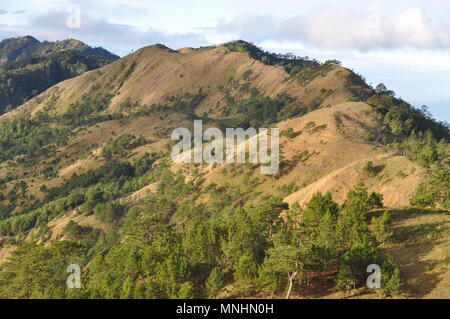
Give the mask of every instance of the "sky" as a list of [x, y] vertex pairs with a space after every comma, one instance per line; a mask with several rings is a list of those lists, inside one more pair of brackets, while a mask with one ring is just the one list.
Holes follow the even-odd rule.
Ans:
[[399, 96], [416, 106], [428, 105], [432, 114], [439, 120], [450, 122], [450, 1], [432, 0], [282, 0], [275, 1], [257, 0], [73, 0], [0, 0], [0, 39], [26, 35], [32, 35], [38, 39], [51, 41], [75, 38], [93, 46], [101, 46], [122, 57], [146, 45], [162, 43], [174, 49], [188, 46], [195, 47], [218, 44], [237, 39], [246, 40], [273, 52], [288, 52], [321, 60], [338, 59], [347, 67], [362, 75], [374, 86], [382, 82]]

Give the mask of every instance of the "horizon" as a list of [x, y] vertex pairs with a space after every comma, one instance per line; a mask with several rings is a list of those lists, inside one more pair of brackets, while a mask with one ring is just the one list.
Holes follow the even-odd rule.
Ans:
[[[111, 1], [98, 0], [94, 3], [83, 0], [75, 4], [67, 0], [40, 1], [32, 2], [5, 0], [0, 7], [0, 39], [29, 35], [41, 40], [53, 41], [73, 38], [95, 47], [99, 46], [122, 57], [145, 46], [160, 43], [174, 49], [215, 45], [239, 39], [253, 43], [267, 51], [278, 53], [290, 52], [299, 56], [307, 56], [322, 61], [337, 58], [346, 67], [364, 76], [369, 84], [383, 83], [400, 97], [417, 107], [426, 104], [437, 120], [450, 122], [450, 76], [450, 23], [443, 13], [450, 5], [436, 0], [428, 1], [420, 0], [391, 2], [370, 0], [330, 2], [326, 0], [297, 2], [286, 0], [276, 4], [267, 1], [257, 2], [251, 0], [244, 3], [195, 0], [166, 3], [115, 0]], [[69, 25], [67, 20], [79, 13], [80, 26]]]

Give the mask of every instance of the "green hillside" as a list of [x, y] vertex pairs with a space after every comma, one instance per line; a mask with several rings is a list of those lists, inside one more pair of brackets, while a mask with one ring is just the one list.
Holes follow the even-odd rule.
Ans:
[[93, 48], [78, 40], [70, 39], [55, 42], [45, 41], [41, 42], [31, 36], [25, 36], [23, 37], [5, 39], [0, 42], [0, 65], [10, 63], [31, 56], [42, 56], [58, 52], [67, 51], [77, 52], [82, 55], [87, 56], [93, 55], [97, 56], [101, 56], [108, 59], [113, 60], [117, 59], [119, 57], [101, 48]]
[[[176, 51], [161, 45], [145, 47], [128, 56], [91, 71], [89, 67], [105, 60], [65, 52], [14, 62], [11, 70], [26, 68], [38, 78], [44, 65], [52, 65], [54, 74], [83, 71], [81, 75], [58, 83], [0, 118], [0, 298], [296, 298], [448, 298], [450, 223], [449, 174], [450, 156], [449, 129], [382, 86], [373, 88], [359, 75], [333, 61], [320, 62], [306, 58], [268, 53], [247, 42], [238, 41], [220, 45], [196, 49], [186, 48]], [[206, 127], [272, 127], [280, 130], [280, 169], [273, 175], [260, 175], [260, 164], [250, 163], [179, 164], [171, 160], [171, 132], [178, 127], [192, 129], [194, 120], [202, 120]], [[367, 267], [370, 263], [380, 265], [382, 272], [382, 289], [373, 290], [366, 287]], [[78, 264], [82, 270], [81, 289], [66, 289], [67, 265]], [[12, 95], [16, 85], [5, 88], [5, 92]]]
[[118, 57], [101, 48], [93, 48], [77, 40], [68, 40], [53, 42], [46, 41], [41, 42], [30, 36], [7, 39], [0, 42], [0, 114], [9, 111], [31, 99], [57, 83], [79, 75], [87, 71], [101, 67], [119, 58]]
[[52, 86], [62, 81], [79, 75], [87, 71], [95, 69], [105, 65], [112, 61], [108, 59], [100, 56], [84, 56], [74, 52], [66, 51], [68, 52], [58, 52], [43, 56], [35, 56], [23, 58], [16, 62], [10, 63], [0, 68], [0, 113], [7, 112], [20, 105]]

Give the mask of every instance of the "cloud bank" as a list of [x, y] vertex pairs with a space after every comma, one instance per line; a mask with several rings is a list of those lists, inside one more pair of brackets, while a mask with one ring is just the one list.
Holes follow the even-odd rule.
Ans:
[[450, 24], [448, 18], [442, 18], [436, 8], [436, 2], [430, 0], [427, 7], [421, 6], [420, 1], [410, 0], [407, 4], [400, 0], [390, 4], [383, 0], [383, 7], [369, 0], [357, 2], [350, 0], [352, 7], [343, 2], [318, 0], [313, 2], [290, 2], [291, 12], [287, 12], [288, 5], [259, 3], [254, 11], [244, 7], [242, 10], [234, 9], [228, 12], [215, 12], [212, 21], [208, 20], [209, 7], [202, 9], [201, 0], [191, 0], [190, 4], [179, 2], [164, 5], [152, 2], [146, 3], [135, 1], [125, 3], [121, 0], [110, 0], [103, 10], [86, 0], [79, 0], [82, 14], [82, 25], [80, 29], [71, 29], [66, 27], [68, 0], [51, 1], [55, 4], [49, 9], [23, 10], [0, 10], [1, 16], [8, 16], [8, 21], [14, 21], [14, 12], [26, 17], [15, 20], [18, 24], [13, 24], [0, 28], [0, 35], [13, 34], [22, 35], [31, 33], [39, 38], [52, 40], [74, 37], [94, 44], [112, 47], [116, 46], [121, 53], [158, 41], [174, 48], [212, 44], [238, 38], [258, 43], [270, 41], [280, 43], [294, 43], [311, 48], [347, 51], [351, 50], [363, 52], [374, 50], [389, 50], [406, 48], [434, 50], [450, 50]]
[[450, 49], [450, 27], [434, 25], [421, 8], [410, 8], [395, 15], [387, 16], [382, 16], [375, 10], [364, 12], [348, 11], [340, 9], [333, 9], [319, 12], [309, 15], [305, 15], [288, 18], [279, 18], [271, 16], [262, 16], [243, 15], [226, 22], [219, 22], [215, 32], [228, 34], [237, 37], [250, 38], [256, 41], [266, 40], [299, 42], [322, 48], [337, 50], [356, 50], [365, 51], [375, 49], [387, 49], [407, 47], [421, 49]]
[[73, 38], [81, 40], [90, 45], [101, 46], [111, 51], [120, 55], [126, 55], [131, 51], [145, 46], [157, 43], [162, 43], [173, 48], [177, 48], [207, 43], [205, 38], [198, 34], [190, 32], [186, 33], [175, 33], [169, 34], [150, 27], [143, 29], [130, 25], [111, 22], [108, 19], [100, 17], [94, 17], [84, 12], [81, 15], [81, 23], [79, 28], [70, 28], [67, 24], [69, 13], [65, 11], [51, 11], [44, 14], [38, 15], [30, 19], [26, 26], [16, 26], [0, 25], [0, 37], [3, 38], [26, 35], [31, 35], [41, 40], [47, 40], [52, 41]]

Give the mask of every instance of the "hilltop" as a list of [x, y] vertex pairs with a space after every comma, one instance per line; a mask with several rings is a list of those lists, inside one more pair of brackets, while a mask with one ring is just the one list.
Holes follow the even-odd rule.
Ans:
[[[220, 105], [221, 100], [230, 103], [232, 98], [241, 99], [249, 97], [252, 89], [260, 90], [266, 96], [272, 98], [284, 93], [290, 95], [301, 107], [317, 107], [324, 104], [330, 105], [355, 99], [360, 95], [365, 96], [371, 92], [360, 77], [349, 70], [333, 64], [321, 64], [309, 60], [305, 66], [300, 68], [301, 72], [287, 73], [283, 66], [269, 65], [254, 59], [244, 53], [232, 51], [226, 46], [174, 51], [159, 45], [154, 45], [140, 50], [114, 63], [98, 72], [88, 73], [72, 82], [67, 82], [53, 88], [61, 91], [57, 99], [60, 104], [59, 111], [63, 111], [65, 106], [76, 100], [75, 94], [80, 92], [79, 96], [91, 96], [94, 86], [97, 92], [106, 91], [114, 95], [108, 110], [115, 110], [122, 104], [128, 101], [149, 107], [153, 104], [164, 103], [166, 98], [187, 93], [197, 93], [199, 89], [208, 90], [207, 99], [203, 99], [195, 111], [199, 114], [209, 111], [213, 117], [222, 117], [214, 114], [222, 111], [225, 105]], [[53, 93], [49, 91], [39, 99], [42, 100]], [[207, 104], [212, 105], [207, 109], [203, 106]]]
[[[39, 256], [68, 252], [67, 257], [89, 268], [90, 278], [83, 297], [161, 297], [249, 296], [269, 297], [268, 292], [281, 297], [288, 282], [277, 260], [284, 260], [283, 252], [293, 251], [307, 260], [301, 277], [292, 281], [306, 289], [323, 279], [339, 288], [361, 285], [360, 268], [342, 269], [342, 258], [348, 262], [359, 248], [369, 252], [365, 257], [388, 268], [392, 285], [386, 295], [400, 293], [397, 263], [407, 276], [417, 278], [417, 271], [407, 265], [421, 257], [414, 254], [401, 257], [403, 235], [410, 244], [437, 246], [445, 256], [448, 231], [444, 224], [434, 232], [434, 221], [447, 223], [448, 197], [448, 179], [439, 178], [448, 174], [449, 130], [383, 87], [373, 88], [366, 84], [363, 77], [344, 67], [336, 60], [321, 62], [304, 57], [268, 53], [247, 42], [237, 41], [216, 46], [173, 50], [160, 44], [146, 47], [111, 63], [58, 83], [0, 118], [0, 176], [2, 188], [0, 217], [1, 257], [4, 261], [17, 248], [22, 257], [32, 255], [51, 269], [52, 258], [44, 262]], [[257, 164], [175, 164], [170, 157], [172, 130], [179, 127], [192, 128], [194, 119], [201, 119], [206, 127], [278, 127], [281, 133], [280, 170], [274, 175], [261, 175]], [[30, 297], [24, 289], [22, 295], [4, 282], [12, 276], [15, 285], [23, 285], [21, 275], [13, 271], [32, 261], [20, 257], [0, 271], [0, 282], [6, 285], [0, 296]], [[427, 260], [440, 260], [430, 271], [437, 274], [436, 285], [449, 279], [440, 264], [446, 257], [430, 254]], [[424, 297], [434, 289], [419, 291], [416, 285], [409, 285], [407, 293]], [[437, 210], [398, 209], [411, 203]], [[66, 292], [49, 291], [45, 293], [67, 298]], [[422, 216], [416, 220], [404, 215], [410, 211]], [[295, 238], [311, 244], [303, 250]], [[126, 263], [130, 263], [130, 274], [124, 276]], [[387, 237], [388, 223], [395, 233]], [[355, 238], [345, 238], [350, 228]], [[425, 230], [423, 234], [414, 234], [414, 229]], [[443, 242], [430, 241], [429, 235]], [[299, 296], [307, 292], [298, 288]], [[110, 279], [114, 288], [105, 284]]]
[[54, 85], [62, 81], [79, 75], [87, 71], [98, 68], [120, 58], [101, 48], [93, 48], [77, 40], [68, 40], [53, 42], [46, 41], [41, 42], [30, 36], [22, 37], [3, 40], [0, 44], [0, 113], [11, 110]]
[[[302, 59], [265, 58], [264, 53], [254, 54], [255, 47], [242, 46], [243, 41], [208, 48], [172, 50], [161, 45], [149, 46], [95, 71], [88, 72], [76, 78], [58, 84], [4, 117], [19, 117], [25, 114], [39, 115], [46, 114], [50, 123], [55, 121], [61, 125], [85, 126], [87, 130], [94, 124], [99, 123], [119, 135], [126, 133], [127, 123], [120, 128], [115, 127], [117, 120], [146, 116], [157, 122], [159, 117], [172, 113], [189, 118], [204, 118], [212, 127], [277, 125], [281, 131], [292, 130], [293, 137], [282, 137], [283, 154], [286, 167], [275, 181], [265, 181], [272, 186], [281, 187], [292, 182], [306, 187], [289, 196], [287, 200], [305, 202], [317, 191], [332, 191], [337, 199], [342, 200], [347, 191], [362, 177], [363, 165], [370, 161], [379, 167], [379, 174], [374, 178], [366, 178], [373, 188], [383, 194], [389, 206], [407, 205], [418, 184], [425, 176], [424, 171], [406, 157], [383, 152], [383, 144], [397, 134], [409, 134], [406, 128], [400, 128], [406, 132], [392, 132], [394, 123], [386, 123], [382, 118], [385, 109], [366, 103], [367, 98], [375, 93], [359, 75], [335, 63], [323, 63]], [[89, 147], [95, 143], [90, 135], [82, 139], [82, 145]], [[411, 118], [417, 117], [417, 112], [404, 106], [402, 117], [408, 116], [407, 111], [412, 113]], [[113, 137], [104, 132], [98, 147]], [[407, 179], [398, 171], [412, 171]], [[156, 133], [143, 130], [139, 134], [149, 136]], [[168, 144], [169, 140], [166, 132], [161, 139]], [[417, 124], [424, 125], [430, 121], [424, 118]], [[400, 192], [392, 192], [402, 186], [406, 188]], [[298, 159], [299, 154], [307, 154], [304, 159]], [[286, 72], [296, 67], [298, 72]], [[402, 112], [399, 104], [395, 112]], [[133, 119], [128, 125], [137, 125]], [[208, 176], [219, 175], [211, 171]], [[61, 155], [67, 151], [60, 149]]]
[[35, 38], [29, 35], [27, 36], [6, 39], [0, 42], [0, 65], [10, 63], [31, 56], [42, 56], [51, 54], [57, 52], [69, 51], [78, 53], [84, 56], [100, 56], [110, 60], [115, 60], [119, 58], [118, 56], [111, 53], [101, 47], [93, 48], [78, 40], [70, 39], [52, 42], [50, 41], [45, 41], [41, 42]]

